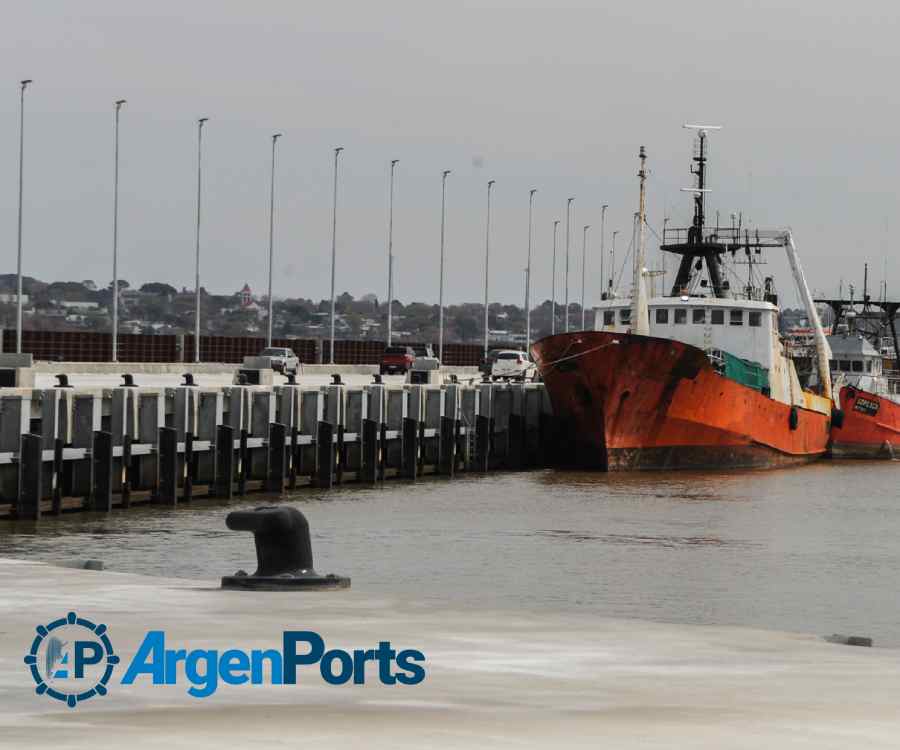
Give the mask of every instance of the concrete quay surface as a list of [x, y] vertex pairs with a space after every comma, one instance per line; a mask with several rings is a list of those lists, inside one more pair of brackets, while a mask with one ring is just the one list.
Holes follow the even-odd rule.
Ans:
[[[896, 748], [900, 742], [900, 651], [846, 647], [827, 643], [817, 636], [726, 627], [686, 626], [609, 619], [544, 611], [477, 611], [421, 605], [415, 601], [374, 597], [359, 589], [320, 593], [222, 591], [216, 581], [191, 581], [62, 568], [0, 558], [0, 748], [304, 747], [483, 748], [605, 747], [612, 748]], [[368, 664], [366, 685], [327, 685], [316, 672], [302, 673], [297, 685], [221, 685], [213, 696], [200, 700], [186, 695], [186, 684], [153, 687], [145, 676], [129, 687], [118, 682], [147, 630], [165, 629], [167, 648], [279, 648], [282, 630], [316, 630], [328, 648], [376, 648], [380, 640], [390, 640], [395, 648], [416, 648], [426, 655], [427, 678], [417, 686], [383, 686], [377, 679], [377, 665]], [[107, 625], [110, 638], [122, 661], [109, 684], [109, 693], [70, 709], [36, 692], [23, 659], [38, 626], [72, 611]]]

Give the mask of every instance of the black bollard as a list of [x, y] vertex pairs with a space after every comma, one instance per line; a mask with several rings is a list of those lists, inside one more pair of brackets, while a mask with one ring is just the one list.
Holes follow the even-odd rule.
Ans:
[[69, 388], [73, 387], [69, 384], [68, 375], [66, 374], [57, 374], [55, 376], [59, 383], [53, 387], [60, 388]]
[[332, 574], [321, 576], [314, 570], [308, 521], [303, 514], [295, 508], [286, 506], [263, 506], [250, 511], [234, 511], [225, 518], [228, 529], [250, 531], [254, 534], [258, 568], [251, 576], [240, 570], [232, 576], [224, 576], [221, 580], [222, 588], [266, 590], [316, 590], [346, 588], [350, 586], [350, 579]]
[[125, 373], [120, 376], [123, 378], [123, 382], [122, 387], [136, 387], [133, 375], [129, 373]]
[[182, 385], [186, 387], [192, 387], [196, 386], [193, 373], [188, 372], [183, 374], [183, 381]]

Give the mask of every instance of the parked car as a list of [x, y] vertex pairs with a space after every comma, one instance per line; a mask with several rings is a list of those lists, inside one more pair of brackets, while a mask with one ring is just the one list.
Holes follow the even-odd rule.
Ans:
[[298, 374], [300, 369], [299, 357], [289, 348], [273, 347], [263, 349], [259, 356], [270, 358], [272, 369], [287, 374]]
[[416, 357], [416, 354], [413, 348], [408, 346], [388, 346], [385, 350], [382, 356], [380, 364], [380, 370], [381, 374], [390, 374], [399, 373], [404, 374], [411, 368]]
[[536, 370], [536, 366], [528, 357], [527, 352], [512, 350], [502, 350], [497, 352], [491, 368], [491, 376], [494, 381], [499, 379], [524, 381], [534, 377]]
[[420, 360], [420, 369], [439, 369], [441, 364], [435, 354], [432, 345], [422, 344], [412, 346], [416, 360]]
[[494, 362], [496, 361], [497, 356], [501, 350], [494, 349], [489, 351], [479, 366], [479, 371], [488, 376], [491, 376]]

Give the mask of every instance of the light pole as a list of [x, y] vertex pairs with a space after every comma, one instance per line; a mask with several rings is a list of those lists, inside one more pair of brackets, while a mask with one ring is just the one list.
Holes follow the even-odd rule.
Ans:
[[537, 190], [532, 188], [529, 192], [529, 215], [527, 253], [526, 278], [525, 301], [526, 323], [526, 353], [530, 352], [531, 331], [530, 316], [530, 293], [531, 271], [531, 262], [533, 239], [533, 212], [534, 196]]
[[20, 81], [20, 121], [18, 195], [18, 228], [17, 251], [17, 304], [16, 353], [22, 353], [22, 345], [23, 304], [22, 300], [23, 288], [22, 263], [23, 190], [24, 135], [24, 94], [27, 86], [32, 82], [31, 78]]
[[274, 249], [274, 221], [275, 199], [275, 163], [276, 143], [283, 133], [274, 133], [272, 137], [271, 160], [270, 197], [269, 244], [268, 277], [268, 314], [267, 337], [267, 347], [272, 347], [273, 327], [273, 271]]
[[551, 307], [551, 335], [555, 335], [556, 331], [556, 272], [557, 250], [557, 241], [559, 220], [554, 220], [553, 225], [552, 282]]
[[587, 236], [590, 225], [584, 225], [583, 230], [583, 242], [582, 265], [581, 305], [581, 331], [585, 330], [586, 319], [585, 308], [585, 282], [586, 278]]
[[440, 363], [443, 364], [443, 342], [444, 326], [443, 322], [444, 310], [443, 296], [444, 290], [444, 268], [445, 246], [446, 202], [446, 186], [447, 178], [452, 170], [443, 170], [442, 175], [441, 225], [440, 238], [440, 257], [439, 280], [439, 337], [438, 358]]
[[610, 299], [614, 296], [614, 288], [613, 290], [615, 271], [615, 254], [616, 238], [620, 231], [619, 229], [612, 232], [612, 243], [610, 259], [610, 267], [609, 290]]
[[200, 244], [202, 181], [202, 132], [204, 123], [208, 121], [208, 117], [198, 118], [197, 182], [196, 240], [195, 245], [195, 354], [194, 361], [200, 363], [200, 340], [201, 330], [200, 325], [201, 307], [200, 284]]
[[487, 358], [489, 343], [489, 268], [490, 246], [491, 214], [491, 190], [496, 181], [490, 180], [487, 184], [487, 209], [485, 251], [485, 280], [484, 303], [484, 357]]
[[564, 332], [569, 333], [569, 278], [570, 256], [570, 241], [571, 219], [571, 207], [575, 198], [571, 197], [567, 200], [566, 217], [566, 248], [565, 271], [565, 315]]
[[389, 209], [388, 226], [388, 299], [387, 322], [387, 346], [390, 346], [392, 342], [392, 315], [393, 293], [393, 256], [392, 252], [393, 242], [393, 211], [394, 189], [394, 176], [395, 168], [399, 161], [400, 160], [394, 159], [390, 163]]
[[113, 229], [113, 297], [112, 344], [112, 362], [118, 362], [118, 352], [117, 348], [118, 338], [118, 301], [119, 297], [118, 282], [117, 251], [118, 227], [118, 189], [119, 167], [119, 129], [120, 109], [127, 101], [123, 99], [115, 101], [114, 156], [114, 184]]
[[331, 321], [330, 356], [329, 363], [334, 365], [335, 331], [335, 284], [336, 262], [336, 236], [337, 214], [338, 180], [338, 162], [340, 153], [344, 150], [342, 146], [334, 148], [334, 172], [333, 195], [332, 250], [331, 277]]
[[605, 299], [606, 294], [603, 288], [605, 281], [604, 269], [605, 251], [604, 241], [605, 235], [605, 214], [609, 204], [603, 204], [601, 207], [601, 227], [600, 250], [600, 268], [601, 290], [601, 299]]

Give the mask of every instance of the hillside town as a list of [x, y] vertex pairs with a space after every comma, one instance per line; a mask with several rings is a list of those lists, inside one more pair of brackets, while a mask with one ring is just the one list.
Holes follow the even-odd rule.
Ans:
[[[76, 331], [109, 331], [113, 287], [99, 285], [92, 280], [48, 282], [25, 276], [23, 283], [24, 326], [33, 330]], [[121, 333], [148, 334], [177, 334], [193, 332], [195, 300], [194, 290], [151, 281], [134, 287], [126, 280], [119, 280], [119, 329]], [[201, 329], [205, 334], [227, 336], [257, 336], [265, 332], [268, 301], [265, 294], [258, 294], [246, 283], [232, 294], [211, 294], [201, 287]], [[357, 298], [346, 292], [336, 298], [336, 337], [344, 339], [386, 340], [387, 304], [372, 292]], [[275, 338], [327, 338], [330, 334], [330, 300], [317, 301], [299, 297], [273, 300]], [[418, 302], [393, 301], [392, 337], [399, 342], [437, 340], [438, 305]], [[483, 306], [475, 302], [445, 307], [446, 340], [461, 343], [478, 343], [484, 340]], [[525, 344], [525, 315], [522, 306], [490, 304], [489, 341]], [[789, 308], [781, 312], [780, 328], [788, 340], [798, 346], [806, 345], [810, 326], [802, 310]], [[16, 312], [16, 277], [12, 274], [0, 275], [0, 319], [4, 328], [14, 328]], [[531, 311], [532, 341], [551, 333], [551, 300], [545, 300]], [[576, 328], [581, 328], [581, 307], [574, 303], [570, 305], [570, 319]], [[562, 304], [556, 303], [557, 330], [563, 329], [564, 312]], [[593, 326], [593, 310], [587, 309], [584, 325]]]

